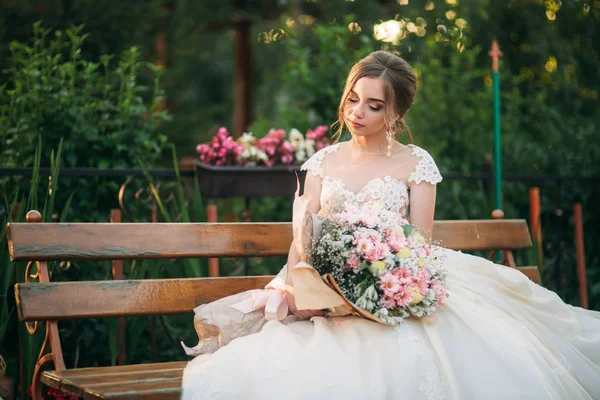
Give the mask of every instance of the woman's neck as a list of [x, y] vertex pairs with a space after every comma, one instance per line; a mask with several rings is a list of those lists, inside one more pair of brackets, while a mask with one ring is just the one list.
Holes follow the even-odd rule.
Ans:
[[387, 149], [388, 143], [384, 133], [381, 135], [359, 136], [355, 135], [352, 136], [351, 143], [352, 149], [354, 154], [359, 155], [384, 155], [387, 153]]

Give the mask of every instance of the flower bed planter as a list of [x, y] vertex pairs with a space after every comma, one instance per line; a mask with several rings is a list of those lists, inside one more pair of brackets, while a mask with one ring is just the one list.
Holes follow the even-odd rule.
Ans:
[[300, 181], [302, 194], [305, 172], [300, 170], [300, 165], [282, 165], [269, 167], [263, 166], [252, 167], [236, 166], [215, 166], [195, 160], [194, 165], [197, 170], [201, 193], [205, 198], [218, 199], [232, 197], [253, 197], [276, 196], [294, 196], [297, 187], [296, 178], [296, 172]]

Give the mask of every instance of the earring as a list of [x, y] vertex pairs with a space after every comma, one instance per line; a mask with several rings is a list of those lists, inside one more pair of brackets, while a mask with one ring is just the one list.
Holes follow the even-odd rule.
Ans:
[[391, 128], [386, 131], [386, 139], [388, 144], [387, 147], [387, 152], [386, 156], [389, 157], [391, 157], [391, 150], [394, 138], [394, 132]]

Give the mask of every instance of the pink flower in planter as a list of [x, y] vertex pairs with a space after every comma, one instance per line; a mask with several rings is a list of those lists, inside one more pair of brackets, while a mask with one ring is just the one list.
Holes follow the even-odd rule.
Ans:
[[325, 147], [330, 146], [331, 142], [330, 138], [326, 136], [327, 131], [329, 126], [321, 125], [315, 128], [315, 130], [308, 130], [306, 134], [306, 138], [313, 141], [315, 146], [315, 151], [318, 151]]
[[195, 148], [202, 162], [218, 166], [231, 165], [241, 165], [240, 155], [244, 147], [233, 140], [226, 128], [220, 127], [216, 135], [212, 138], [210, 146], [206, 144], [200, 144]]
[[288, 165], [293, 163], [295, 159], [294, 156], [294, 149], [290, 142], [285, 139], [285, 131], [281, 129], [276, 130], [272, 128], [266, 136], [258, 140], [257, 147], [268, 155], [268, 159], [263, 162], [268, 166], [271, 166], [277, 164], [281, 164]]
[[196, 150], [202, 162], [214, 165], [259, 165], [263, 164], [267, 166], [280, 165], [290, 165], [296, 162], [303, 162], [317, 151], [331, 144], [331, 140], [327, 136], [328, 126], [322, 125], [307, 131], [306, 138], [298, 131], [293, 128], [288, 139], [283, 129], [271, 129], [265, 137], [257, 139], [250, 133], [245, 133], [237, 141], [232, 138], [226, 128], [221, 127], [208, 144], [198, 144]]
[[309, 140], [310, 139], [317, 141], [325, 136], [328, 129], [328, 127], [324, 125], [322, 125], [317, 127], [314, 131], [312, 130], [308, 130], [306, 136]]

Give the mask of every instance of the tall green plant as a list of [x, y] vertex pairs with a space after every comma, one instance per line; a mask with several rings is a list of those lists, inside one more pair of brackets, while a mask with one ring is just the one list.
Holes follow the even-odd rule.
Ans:
[[[42, 222], [51, 222], [55, 211], [55, 201], [58, 190], [59, 175], [63, 146], [61, 140], [56, 151], [52, 151], [50, 155], [51, 172], [45, 185], [41, 182], [40, 167], [42, 163], [42, 140], [39, 136], [33, 159], [33, 172], [28, 192], [22, 193], [16, 188], [10, 203], [5, 193], [3, 211], [0, 215], [1, 233], [0, 244], [0, 354], [8, 354], [8, 364], [13, 369], [8, 371], [12, 376], [16, 376], [17, 359], [21, 359], [23, 364], [23, 374], [20, 378], [23, 392], [26, 393], [26, 387], [30, 382], [44, 336], [44, 326], [40, 323], [40, 329], [36, 334], [30, 335], [25, 328], [24, 324], [18, 322], [14, 310], [14, 284], [25, 280], [25, 264], [11, 262], [8, 250], [6, 231], [6, 223], [19, 222], [25, 222], [26, 213], [30, 210], [39, 210], [42, 216]], [[71, 193], [63, 207], [59, 217], [61, 222], [66, 221], [74, 193]], [[18, 329], [8, 329], [12, 325]]]

